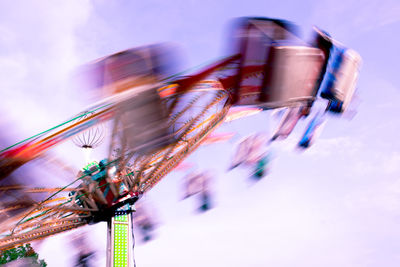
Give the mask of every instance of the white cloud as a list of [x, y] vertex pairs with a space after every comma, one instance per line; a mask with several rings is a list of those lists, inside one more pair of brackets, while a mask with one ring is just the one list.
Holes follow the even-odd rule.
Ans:
[[383, 1], [375, 0], [363, 4], [356, 14], [354, 22], [355, 26], [359, 27], [364, 30], [369, 30], [386, 25], [400, 21], [400, 3], [396, 0]]
[[341, 33], [343, 37], [350, 37], [361, 32], [365, 32], [400, 21], [400, 2], [396, 0], [387, 0], [383, 1], [379, 0], [362, 1], [356, 0], [349, 0], [344, 3], [339, 3], [334, 0], [322, 0], [324, 1], [319, 1], [314, 10], [313, 22], [329, 31], [333, 30], [332, 34]]
[[[303, 153], [304, 156], [313, 157], [326, 157], [334, 155], [338, 157], [342, 157], [346, 155], [351, 156], [355, 155], [360, 152], [363, 148], [363, 143], [359, 140], [353, 137], [349, 136], [341, 136], [343, 137], [329, 138], [317, 138], [313, 144], [307, 149]], [[280, 151], [293, 153], [293, 150], [295, 150], [300, 137], [295, 133], [294, 133], [286, 139], [282, 141], [277, 141], [281, 143], [278, 146]]]
[[12, 4], [0, 3], [0, 9], [4, 11], [0, 19], [0, 98], [6, 100], [2, 107], [13, 120], [27, 128], [26, 124], [33, 126], [38, 132], [71, 115], [70, 111], [77, 101], [65, 101], [70, 97], [72, 89], [67, 84], [69, 72], [75, 68], [79, 60], [77, 48], [77, 40], [76, 32], [79, 27], [85, 23], [92, 9], [90, 0], [80, 0], [57, 2], [47, 0], [38, 2], [13, 1]]
[[358, 176], [370, 175], [391, 176], [400, 174], [400, 153], [395, 151], [387, 152], [380, 151], [376, 151], [365, 149], [355, 159], [352, 165], [351, 164], [352, 168]]
[[396, 215], [400, 214], [400, 195], [399, 197], [400, 189], [400, 178], [395, 178], [393, 179], [378, 179], [370, 180], [368, 186], [361, 186], [353, 191], [347, 195], [346, 200], [346, 205], [349, 209], [353, 210], [368, 209], [371, 213], [382, 212], [389, 214]]
[[353, 137], [347, 136], [342, 136], [342, 137], [318, 139], [315, 142], [304, 154], [310, 156], [321, 156], [336, 155], [340, 156], [347, 155], [354, 155], [360, 152], [363, 147], [361, 141]]
[[393, 152], [386, 156], [383, 162], [383, 171], [390, 174], [400, 171], [400, 153], [396, 151], [397, 152]]

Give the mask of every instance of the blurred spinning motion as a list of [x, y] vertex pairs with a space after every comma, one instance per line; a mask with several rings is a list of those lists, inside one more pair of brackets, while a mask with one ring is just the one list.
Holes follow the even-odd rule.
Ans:
[[[243, 18], [237, 20], [233, 31], [234, 47], [233, 55], [217, 61], [189, 76], [173, 76], [175, 52], [168, 45], [152, 45], [130, 49], [103, 58], [84, 67], [84, 76], [88, 78], [86, 84], [101, 100], [75, 118], [0, 151], [0, 178], [8, 182], [0, 187], [2, 194], [13, 192], [14, 198], [1, 198], [0, 249], [5, 249], [37, 239], [99, 221], [107, 221], [109, 226], [108, 264], [116, 266], [126, 266], [132, 263], [130, 228], [132, 221], [128, 215], [134, 210], [133, 204], [199, 146], [215, 128], [225, 120], [231, 106], [253, 105], [257, 111], [285, 107], [289, 110], [271, 140], [276, 140], [288, 136], [300, 118], [309, 114], [319, 95], [329, 101], [326, 111], [340, 114], [345, 111], [354, 92], [361, 58], [357, 53], [340, 45], [324, 32], [316, 29], [316, 37], [310, 43], [302, 40], [295, 25], [287, 21], [264, 18]], [[12, 173], [29, 162], [51, 157], [48, 151], [57, 145], [71, 138], [82, 147], [96, 147], [104, 133], [93, 129], [106, 122], [111, 125], [108, 155], [91, 162], [80, 171], [75, 180], [57, 188], [51, 187], [32, 188], [28, 183], [14, 183]], [[240, 145], [232, 167], [242, 164], [253, 164], [257, 178], [265, 174], [268, 160], [262, 149], [265, 138], [255, 137]], [[199, 191], [203, 198], [202, 210], [210, 208], [210, 200], [205, 176], [192, 175], [188, 184], [188, 196]], [[299, 144], [304, 147], [309, 146], [319, 123], [314, 122]], [[36, 165], [47, 171], [46, 166]], [[251, 156], [244, 159], [246, 153]]]
[[139, 230], [140, 233], [142, 237], [142, 242], [147, 242], [153, 239], [154, 233], [155, 228], [156, 229], [157, 225], [155, 221], [155, 219], [154, 212], [151, 212], [148, 204], [146, 204], [142, 201], [135, 205], [136, 209], [135, 213], [134, 213], [133, 217], [135, 224], [135, 225]]
[[270, 159], [270, 153], [267, 149], [267, 145], [268, 141], [266, 136], [263, 134], [254, 134], [247, 137], [240, 141], [236, 147], [236, 149], [229, 171], [241, 165], [247, 166], [252, 168], [253, 170], [251, 177], [255, 179], [259, 179], [265, 176], [268, 171], [268, 167]]
[[204, 172], [197, 171], [193, 171], [185, 177], [185, 187], [183, 199], [194, 196], [195, 195], [199, 195], [200, 199], [200, 205], [198, 210], [202, 212], [206, 211], [212, 208], [211, 193], [210, 182], [211, 184], [211, 177], [208, 171], [202, 171]]

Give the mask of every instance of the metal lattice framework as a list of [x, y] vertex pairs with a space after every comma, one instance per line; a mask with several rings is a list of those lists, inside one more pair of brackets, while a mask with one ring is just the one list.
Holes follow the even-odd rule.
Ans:
[[[191, 154], [226, 117], [232, 105], [253, 105], [269, 109], [284, 107], [292, 108], [279, 126], [279, 133], [271, 139], [288, 136], [300, 117], [307, 116], [318, 95], [330, 101], [325, 112], [342, 113], [346, 110], [355, 90], [361, 58], [358, 53], [339, 44], [323, 31], [315, 29], [316, 36], [309, 45], [298, 37], [296, 25], [288, 21], [266, 18], [243, 18], [235, 29], [236, 54], [217, 61], [194, 75], [185, 77], [172, 76], [165, 79], [159, 65], [163, 66], [159, 52], [165, 52], [161, 46], [140, 47], [120, 52], [96, 61], [91, 67], [102, 81], [99, 85], [105, 98], [75, 118], [0, 151], [0, 250], [100, 221], [107, 221], [109, 225], [109, 238], [113, 238], [108, 245], [108, 264], [129, 266], [129, 248], [128, 229], [133, 223], [125, 216], [133, 211], [132, 205]], [[104, 136], [103, 127], [111, 120], [111, 139], [107, 157], [91, 163], [79, 171], [78, 175], [55, 157], [47, 154], [52, 148], [62, 142], [72, 139], [81, 148], [93, 148], [99, 145]], [[47, 188], [29, 187], [25, 178], [22, 185], [16, 181], [14, 171], [29, 162], [43, 159], [69, 172], [70, 183], [60, 188]], [[298, 146], [307, 148], [315, 135], [320, 122], [317, 117], [310, 125]]]
[[[38, 199], [34, 195], [38, 195], [41, 200], [33, 200], [25, 203], [18, 200], [8, 203], [0, 203], [6, 208], [1, 210], [0, 216], [5, 219], [0, 223], [0, 250], [4, 249], [79, 227], [88, 224], [95, 213], [103, 209], [99, 195], [102, 186], [113, 188], [115, 198], [122, 200], [135, 196], [139, 197], [149, 190], [201, 144], [204, 138], [223, 121], [230, 107], [229, 92], [224, 89], [218, 81], [211, 80], [201, 82], [185, 92], [176, 92], [167, 96], [163, 100], [169, 114], [170, 124], [176, 136], [176, 141], [159, 150], [147, 155], [137, 154], [133, 151], [126, 149], [117, 157], [110, 160], [115, 163], [124, 163], [124, 166], [115, 180], [108, 179], [104, 185], [83, 183], [88, 176], [81, 175], [68, 185], [60, 188], [33, 188], [17, 185], [12, 185], [0, 187], [0, 194], [7, 194], [11, 192], [15, 195], [22, 196], [32, 195], [32, 199]], [[71, 128], [78, 127], [84, 123], [97, 118], [108, 118], [113, 111], [111, 107], [107, 107], [82, 120], [77, 124], [73, 121]], [[45, 138], [44, 142], [58, 138], [58, 133]], [[179, 85], [173, 84], [160, 89], [160, 91], [178, 87]], [[114, 148], [118, 148], [118, 142], [114, 142]], [[68, 196], [68, 192], [74, 192], [73, 196]], [[121, 187], [125, 187], [122, 193]], [[61, 134], [66, 132], [65, 128]]]

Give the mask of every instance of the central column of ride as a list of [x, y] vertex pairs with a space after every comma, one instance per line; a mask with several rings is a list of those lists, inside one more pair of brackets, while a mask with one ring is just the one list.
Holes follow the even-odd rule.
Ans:
[[135, 266], [133, 254], [134, 241], [133, 237], [132, 228], [132, 222], [133, 224], [131, 213], [132, 213], [132, 209], [130, 205], [125, 205], [117, 210], [108, 222], [107, 257], [107, 267], [124, 267]]

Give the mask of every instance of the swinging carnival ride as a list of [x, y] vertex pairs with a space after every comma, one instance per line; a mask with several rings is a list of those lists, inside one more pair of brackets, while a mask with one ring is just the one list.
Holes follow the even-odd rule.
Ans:
[[[345, 112], [355, 90], [361, 59], [357, 52], [343, 46], [321, 30], [314, 28], [314, 36], [310, 42], [302, 40], [294, 24], [283, 20], [264, 18], [242, 18], [237, 20], [233, 33], [236, 46], [233, 55], [219, 60], [190, 76], [164, 75], [170, 64], [163, 56], [169, 48], [163, 45], [153, 45], [126, 50], [103, 58], [88, 65], [95, 74], [97, 90], [102, 93], [102, 99], [84, 112], [70, 120], [0, 151], [0, 251], [86, 225], [102, 221], [108, 222], [107, 266], [129, 266], [133, 264], [131, 227], [134, 204], [138, 200], [210, 137], [210, 133], [224, 121], [241, 117], [256, 110], [287, 109], [279, 128], [270, 141], [288, 136], [299, 118], [307, 116], [317, 99], [325, 99], [327, 104], [323, 114], [340, 114]], [[90, 163], [82, 169], [71, 183], [62, 187], [52, 188], [35, 188], [25, 184], [13, 183], [13, 172], [28, 162], [48, 157], [49, 150], [70, 138], [83, 147], [89, 142], [96, 146], [104, 136], [103, 129], [95, 134], [94, 128], [107, 124], [110, 128], [110, 143], [107, 157]], [[312, 120], [298, 146], [307, 148], [311, 143], [322, 118]], [[80, 135], [92, 131], [93, 138], [84, 140]]]

